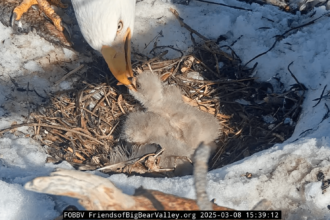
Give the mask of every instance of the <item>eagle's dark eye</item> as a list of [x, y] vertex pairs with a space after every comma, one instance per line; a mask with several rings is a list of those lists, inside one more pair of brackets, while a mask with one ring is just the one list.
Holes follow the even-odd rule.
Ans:
[[123, 22], [121, 21], [119, 21], [117, 29], [117, 32], [120, 32], [122, 30], [123, 26]]

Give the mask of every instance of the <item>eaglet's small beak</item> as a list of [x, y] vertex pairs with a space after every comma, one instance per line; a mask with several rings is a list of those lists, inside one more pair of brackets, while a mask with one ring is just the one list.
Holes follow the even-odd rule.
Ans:
[[133, 74], [131, 63], [131, 33], [130, 28], [128, 28], [125, 34], [124, 38], [119, 40], [116, 45], [111, 46], [107, 46], [103, 45], [101, 51], [101, 52], [111, 71], [115, 78], [121, 83], [126, 86], [130, 89], [136, 90], [135, 86], [132, 82]]

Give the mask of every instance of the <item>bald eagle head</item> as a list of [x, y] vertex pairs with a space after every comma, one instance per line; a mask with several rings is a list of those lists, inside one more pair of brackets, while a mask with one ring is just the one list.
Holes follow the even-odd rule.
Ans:
[[72, 0], [72, 4], [74, 8], [76, 17], [80, 28], [83, 35], [88, 44], [93, 48], [101, 52], [111, 71], [118, 81], [130, 88], [134, 88], [130, 80], [133, 75], [131, 64], [131, 38], [134, 28], [135, 6], [136, 0]]

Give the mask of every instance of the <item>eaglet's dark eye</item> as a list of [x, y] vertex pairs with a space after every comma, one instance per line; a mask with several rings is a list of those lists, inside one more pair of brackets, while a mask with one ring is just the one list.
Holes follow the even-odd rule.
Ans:
[[121, 31], [123, 27], [123, 22], [121, 21], [119, 21], [117, 29], [117, 32]]

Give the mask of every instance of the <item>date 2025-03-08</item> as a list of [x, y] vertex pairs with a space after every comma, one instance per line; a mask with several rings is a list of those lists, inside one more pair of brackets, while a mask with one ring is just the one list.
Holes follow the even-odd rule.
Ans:
[[239, 211], [234, 211], [63, 211], [63, 219], [101, 219], [162, 219], [281, 219], [282, 215], [281, 211], [274, 210], [272, 211]]

